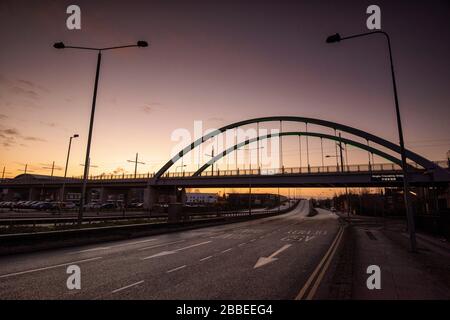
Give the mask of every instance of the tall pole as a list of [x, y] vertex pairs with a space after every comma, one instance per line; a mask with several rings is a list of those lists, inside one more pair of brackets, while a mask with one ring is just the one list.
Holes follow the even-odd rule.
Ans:
[[51, 177], [53, 177], [54, 171], [55, 161], [53, 161], [52, 164], [51, 173]]
[[257, 167], [259, 171], [260, 167], [260, 149], [259, 145], [260, 147], [259, 136], [259, 122], [257, 122]]
[[68, 150], [67, 155], [65, 168], [64, 177], [65, 179], [67, 175], [68, 165], [70, 154], [71, 148], [71, 144], [73, 137], [74, 136], [71, 136], [69, 142]]
[[[214, 158], [215, 154], [214, 156], [214, 146], [213, 144], [212, 149], [211, 158]], [[212, 169], [212, 177], [214, 174], [214, 162], [213, 162], [211, 167]]]
[[252, 213], [252, 199], [251, 201], [252, 194], [252, 190], [251, 181], [250, 179], [249, 188], [249, 215], [253, 214]]
[[136, 153], [135, 166], [134, 177], [135, 179], [137, 175], [137, 171], [138, 157], [138, 153]]
[[78, 136], [79, 135], [74, 135], [70, 137], [66, 161], [64, 175], [64, 179], [61, 194], [61, 201], [64, 201], [65, 187], [68, 167], [69, 160], [71, 148], [71, 143], [73, 138]]
[[3, 167], [2, 176], [2, 181], [4, 179], [6, 166]]
[[417, 250], [417, 245], [415, 233], [414, 217], [412, 211], [409, 190], [409, 181], [407, 163], [406, 153], [404, 145], [404, 141], [398, 97], [395, 74], [393, 61], [391, 44], [389, 35], [385, 32], [380, 30], [344, 37], [342, 37], [338, 34], [333, 35], [328, 37], [326, 41], [328, 43], [333, 43], [348, 39], [377, 34], [383, 34], [386, 38], [388, 44], [390, 67], [394, 96], [396, 115], [397, 126], [398, 130], [400, 150], [403, 175], [403, 187], [405, 207], [410, 241], [411, 251], [416, 252]]
[[82, 223], [85, 199], [87, 182], [89, 169], [89, 163], [91, 143], [93, 127], [95, 111], [97, 94], [98, 83], [101, 61], [101, 52], [99, 49], [98, 54], [96, 73], [94, 88], [92, 107], [91, 111], [89, 131], [87, 145], [85, 161], [83, 180], [82, 191], [80, 199], [80, 204], [78, 218], [78, 224]]
[[387, 33], [383, 33], [386, 37], [388, 42], [389, 54], [391, 69], [392, 80], [394, 95], [396, 112], [396, 116], [399, 138], [401, 153], [402, 167], [403, 173], [403, 182], [404, 196], [406, 215], [407, 216], [408, 230], [410, 239], [411, 251], [416, 252], [417, 250], [417, 246], [415, 232], [415, 227], [414, 218], [412, 210], [411, 205], [409, 190], [409, 180], [407, 166], [406, 154], [405, 150], [403, 132], [397, 92], [396, 81], [394, 69], [390, 39]]
[[[306, 139], [307, 155], [307, 161], [308, 173], [310, 172], [310, 168], [309, 151], [309, 144], [308, 135], [306, 135]], [[307, 133], [308, 131], [308, 123], [305, 124], [306, 132]]]
[[127, 160], [127, 161], [135, 164], [134, 175], [135, 180], [137, 177], [137, 168], [138, 164], [144, 164], [142, 165], [146, 164], [144, 162], [140, 162], [138, 159], [139, 156], [137, 152], [136, 155], [135, 160]]
[[[339, 133], [339, 144], [340, 156], [341, 168], [341, 172], [344, 173], [344, 163], [343, 150], [341, 137], [341, 133]], [[348, 187], [346, 185], [345, 189], [347, 206], [347, 216], [351, 215], [350, 214], [350, 204], [348, 191]]]

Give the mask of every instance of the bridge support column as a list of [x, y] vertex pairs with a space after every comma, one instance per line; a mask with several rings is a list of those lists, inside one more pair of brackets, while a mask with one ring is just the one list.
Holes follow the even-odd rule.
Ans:
[[156, 187], [150, 186], [148, 186], [144, 191], [144, 198], [143, 205], [145, 209], [151, 209], [157, 202], [158, 204], [158, 193], [156, 189]]
[[108, 199], [108, 192], [105, 187], [102, 187], [99, 192], [100, 193], [99, 195], [99, 199], [100, 203], [106, 203]]
[[36, 188], [30, 187], [28, 195], [28, 201], [30, 201], [37, 200], [38, 196], [36, 195], [38, 195]]

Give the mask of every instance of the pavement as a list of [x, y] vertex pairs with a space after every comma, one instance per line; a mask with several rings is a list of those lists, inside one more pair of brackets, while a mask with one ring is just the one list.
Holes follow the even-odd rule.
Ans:
[[[395, 300], [450, 300], [450, 244], [430, 235], [417, 233], [418, 252], [414, 253], [410, 251], [408, 235], [403, 221], [357, 216], [351, 216], [342, 247], [324, 283], [323, 288], [316, 297], [326, 299]], [[372, 265], [379, 266], [381, 288], [369, 290], [366, 283], [369, 276], [366, 269]]]
[[[309, 201], [301, 201], [297, 207], [288, 213], [250, 221], [122, 241], [107, 242], [91, 245], [0, 257], [0, 299], [314, 299], [319, 291], [345, 232], [337, 216], [329, 211], [318, 209], [318, 214], [313, 217], [307, 217], [309, 210]], [[81, 289], [68, 289], [66, 284], [70, 275], [66, 270], [73, 265], [79, 266], [81, 273]]]

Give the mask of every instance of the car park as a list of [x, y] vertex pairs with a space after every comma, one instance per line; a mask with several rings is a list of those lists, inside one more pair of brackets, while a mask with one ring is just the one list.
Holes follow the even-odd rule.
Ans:
[[73, 209], [77, 208], [77, 205], [75, 203], [71, 202], [63, 202], [62, 204], [64, 209]]
[[116, 204], [115, 204], [111, 202], [108, 202], [100, 205], [100, 209], [116, 209]]

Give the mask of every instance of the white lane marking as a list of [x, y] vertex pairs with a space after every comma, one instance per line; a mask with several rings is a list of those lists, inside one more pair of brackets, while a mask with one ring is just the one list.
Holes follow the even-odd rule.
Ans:
[[290, 244], [286, 244], [279, 249], [273, 253], [268, 257], [261, 257], [259, 258], [254, 266], [254, 269], [258, 268], [275, 261], [279, 259], [277, 258], [276, 257], [276, 256], [287, 249], [292, 245]]
[[138, 244], [154, 241], [159, 240], [156, 238], [152, 238], [150, 239], [144, 240], [132, 242], [121, 244], [110, 246], [113, 248], [121, 247], [125, 246]]
[[250, 240], [250, 242], [253, 242], [257, 240], [258, 239], [254, 239]]
[[154, 238], [150, 239], [140, 241], [132, 242], [131, 242], [115, 245], [110, 246], [106, 247], [99, 247], [82, 250], [68, 253], [71, 254], [85, 253], [103, 250], [106, 250], [114, 248], [118, 248], [126, 246], [134, 245], [148, 242], [157, 240], [157, 238]]
[[228, 248], [228, 249], [222, 251], [221, 253], [225, 253], [232, 250], [232, 248]]
[[123, 287], [112, 291], [112, 293], [116, 293], [129, 288], [132, 287], [133, 287], [140, 284], [144, 282], [144, 280], [137, 282]]
[[189, 246], [174, 250], [170, 251], [163, 251], [158, 253], [151, 256], [145, 257], [141, 259], [144, 260], [162, 256], [178, 253], [178, 252], [189, 249], [195, 247], [210, 243], [213, 241], [206, 241], [204, 242], [203, 242], [195, 244]]
[[0, 278], [5, 278], [13, 276], [25, 274], [35, 272], [47, 270], [56, 268], [69, 265], [92, 261], [102, 259], [102, 257], [94, 257], [96, 258], [91, 258], [82, 260], [74, 261], [56, 265], [45, 267], [34, 269], [18, 272], [8, 274], [0, 275]]
[[140, 251], [156, 248], [164, 246], [178, 243], [184, 242], [187, 240], [179, 240], [177, 241], [169, 242], [155, 245], [151, 246], [145, 247], [138, 249]]
[[244, 246], [246, 243], [246, 242], [239, 244], [238, 247]]
[[110, 249], [112, 247], [96, 247], [98, 248], [94, 248], [82, 250], [68, 253], [69, 254], [73, 254], [84, 253], [97, 251]]
[[200, 259], [200, 261], [204, 261], [209, 259], [213, 257], [214, 256], [207, 256], [207, 257]]
[[168, 272], [166, 273], [171, 273], [178, 270], [182, 269], [186, 267], [186, 265], [184, 265], [179, 267], [166, 271]]

